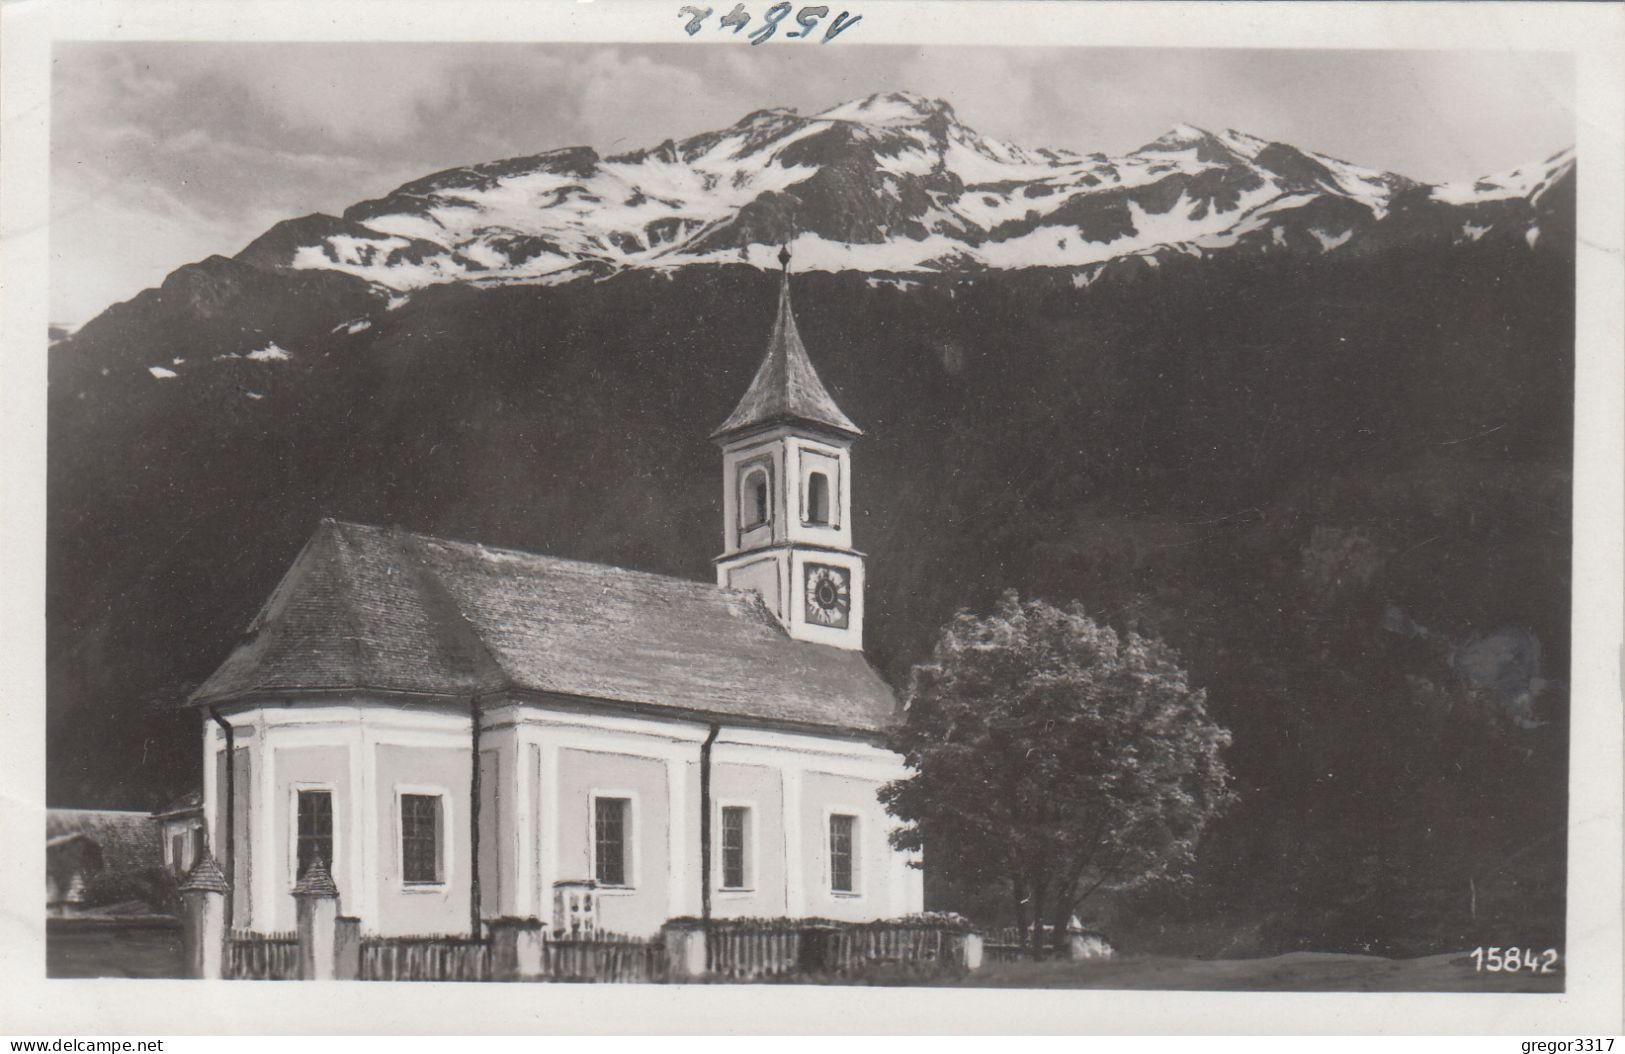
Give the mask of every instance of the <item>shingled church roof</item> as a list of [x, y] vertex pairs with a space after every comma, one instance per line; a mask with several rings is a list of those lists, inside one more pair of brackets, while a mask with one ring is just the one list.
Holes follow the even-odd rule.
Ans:
[[788, 272], [787, 268], [781, 286], [778, 309], [766, 354], [745, 394], [730, 416], [712, 435], [713, 439], [778, 423], [810, 423], [852, 436], [862, 435], [861, 431], [838, 407], [813, 368], [798, 332], [791, 307]]
[[472, 692], [514, 691], [550, 694], [681, 714], [875, 733], [894, 721], [895, 696], [859, 652], [792, 640], [754, 593], [725, 589], [713, 584], [325, 519], [230, 656], [190, 699], [194, 705], [215, 704], [250, 695], [349, 690], [466, 698]]

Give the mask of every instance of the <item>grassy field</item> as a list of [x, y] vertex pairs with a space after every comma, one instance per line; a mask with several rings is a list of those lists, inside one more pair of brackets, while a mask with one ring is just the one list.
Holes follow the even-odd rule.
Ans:
[[117, 977], [124, 978], [179, 978], [183, 973], [181, 934], [178, 926], [66, 926], [47, 922], [47, 976], [53, 978]]
[[[1470, 955], [1457, 953], [1410, 959], [1304, 952], [1266, 958], [1207, 960], [1161, 956], [1121, 957], [1109, 960], [989, 963], [975, 973], [950, 978], [932, 977], [905, 967], [878, 967], [857, 976], [830, 977], [819, 982], [841, 985], [936, 986], [1031, 988], [1337, 992], [1562, 992], [1563, 974], [1476, 973]], [[47, 975], [51, 977], [180, 977], [183, 969], [179, 927], [52, 927], [47, 930]]]
[[976, 973], [952, 980], [950, 984], [983, 987], [1256, 991], [1562, 992], [1563, 974], [1475, 973], [1473, 958], [1464, 952], [1409, 959], [1394, 959], [1358, 955], [1302, 952], [1257, 959], [1202, 960], [1170, 957], [1123, 957], [1109, 960], [991, 963]]

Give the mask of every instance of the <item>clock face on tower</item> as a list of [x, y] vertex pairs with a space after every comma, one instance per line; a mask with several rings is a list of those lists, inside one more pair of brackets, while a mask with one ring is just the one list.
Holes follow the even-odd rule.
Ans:
[[843, 568], [820, 564], [806, 564], [805, 569], [805, 615], [809, 623], [843, 629], [848, 626], [851, 601], [849, 571]]

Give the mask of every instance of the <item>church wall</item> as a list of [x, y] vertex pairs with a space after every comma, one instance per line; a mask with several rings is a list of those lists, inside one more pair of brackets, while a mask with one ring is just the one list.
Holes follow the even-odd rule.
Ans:
[[[766, 848], [776, 838], [783, 854], [782, 902], [774, 904], [772, 913], [860, 920], [881, 918], [922, 910], [923, 888], [920, 871], [906, 868], [907, 856], [890, 848], [886, 836], [896, 823], [879, 803], [875, 793], [886, 782], [907, 775], [900, 757], [881, 747], [867, 742], [808, 734], [779, 732], [728, 726], [717, 743], [714, 758], [722, 766], [755, 765], [773, 774], [778, 784], [780, 805], [776, 818], [764, 812], [758, 841]], [[834, 809], [860, 816], [860, 852], [858, 896], [834, 896], [828, 887], [828, 813]], [[779, 825], [776, 836], [768, 819]]]
[[[261, 931], [291, 929], [296, 790], [301, 783], [330, 783], [334, 794], [334, 871], [344, 913], [361, 917], [366, 933], [467, 933], [470, 874], [469, 810], [470, 744], [466, 706], [360, 701], [247, 708], [230, 715], [238, 743], [239, 921]], [[482, 736], [482, 914], [551, 917], [552, 883], [592, 875], [592, 794], [634, 800], [630, 889], [602, 897], [601, 924], [608, 930], [647, 936], [669, 917], [700, 914], [700, 749], [708, 728], [704, 723], [526, 703], [494, 704], [486, 711]], [[775, 732], [723, 723], [713, 750], [713, 904], [716, 915], [825, 915], [841, 918], [876, 918], [919, 909], [918, 878], [884, 842], [891, 822], [873, 797], [880, 784], [905, 772], [897, 756], [870, 742], [804, 733]], [[411, 888], [401, 880], [401, 793], [441, 794], [443, 882]], [[838, 899], [827, 892], [827, 811], [847, 807], [862, 818], [859, 896]], [[751, 807], [751, 890], [735, 893], [721, 890], [720, 810], [725, 804]], [[215, 761], [205, 769], [205, 818], [217, 846], [223, 824], [223, 735], [211, 726], [204, 740]]]
[[[377, 824], [377, 860], [378, 866], [376, 932], [388, 935], [457, 933], [466, 932], [469, 924], [470, 815], [468, 795], [471, 777], [469, 751], [466, 742], [453, 746], [413, 746], [384, 743], [375, 747], [376, 780], [372, 796]], [[441, 796], [440, 878], [438, 883], [417, 885], [405, 883], [402, 870], [401, 795], [424, 794]]]
[[795, 550], [792, 554], [789, 605], [792, 612], [804, 612], [807, 600], [807, 564], [820, 564], [846, 569], [850, 578], [849, 595], [850, 608], [846, 627], [825, 626], [802, 620], [795, 632], [800, 638], [820, 644], [856, 650], [862, 648], [862, 629], [865, 612], [865, 569], [863, 559], [854, 555], [834, 551], [816, 550]]
[[519, 792], [528, 804], [528, 811], [517, 820], [515, 833], [519, 851], [518, 855], [528, 870], [519, 878], [524, 888], [516, 893], [516, 916], [550, 919], [549, 889], [544, 871], [544, 839], [550, 836], [553, 825], [549, 818], [553, 798], [544, 791], [543, 751], [540, 743], [515, 730], [522, 760]]
[[559, 798], [553, 811], [557, 823], [559, 880], [597, 878], [594, 856], [594, 799], [615, 798], [631, 801], [625, 886], [599, 886], [599, 926], [606, 931], [636, 935], [653, 934], [667, 918], [670, 904], [671, 833], [667, 764], [660, 759], [590, 749], [572, 748], [559, 750]]
[[[714, 762], [712, 782], [712, 868], [713, 910], [716, 917], [772, 917], [786, 915], [785, 831], [781, 772], [770, 766]], [[749, 808], [746, 844], [746, 891], [723, 889], [722, 809], [732, 806]]]
[[[800, 831], [804, 872], [807, 878], [804, 914], [844, 920], [858, 920], [893, 917], [923, 910], [922, 901], [912, 894], [914, 884], [908, 879], [905, 856], [889, 847], [888, 834], [898, 825], [879, 803], [876, 795], [883, 781], [860, 776], [837, 774], [813, 770], [802, 775], [801, 787]], [[838, 813], [856, 817], [852, 893], [832, 890], [830, 839], [830, 817]]]
[[[850, 452], [847, 446], [822, 442], [794, 434], [786, 442], [787, 471], [791, 480], [787, 538], [791, 541], [850, 550], [853, 543], [850, 502]], [[808, 480], [812, 472], [822, 472], [828, 481], [830, 507], [828, 524], [807, 523]]]
[[482, 713], [481, 753], [480, 868], [482, 917], [531, 915], [524, 882], [527, 876], [522, 862], [531, 855], [527, 828], [534, 827], [536, 814], [530, 801], [533, 773], [525, 770], [528, 753], [511, 721], [511, 710], [499, 705]]
[[[724, 500], [723, 504], [724, 552], [785, 541], [786, 537], [786, 521], [787, 493], [794, 493], [794, 487], [786, 485], [785, 449], [781, 432], [761, 436], [725, 449], [723, 456]], [[761, 466], [769, 475], [770, 513], [768, 527], [745, 531], [741, 529], [740, 507], [742, 478], [754, 466]]]
[[781, 582], [784, 560], [778, 555], [773, 553], [725, 570], [724, 586], [742, 590], [755, 590], [763, 599], [769, 610], [784, 618], [784, 612]]
[[[359, 916], [367, 933], [465, 933], [468, 928], [469, 841], [468, 836], [469, 735], [467, 709], [453, 704], [413, 703], [360, 697], [223, 710], [237, 743], [237, 846], [234, 896], [236, 924], [263, 932], [292, 929], [297, 791], [301, 785], [328, 789], [334, 794], [334, 874], [343, 914]], [[404, 892], [400, 876], [399, 792], [431, 789], [444, 795], [441, 810], [443, 883]], [[205, 766], [204, 813], [213, 848], [222, 846], [224, 826], [224, 733], [207, 721], [204, 739], [214, 764]]]
[[341, 905], [356, 898], [356, 877], [349, 858], [350, 843], [354, 835], [351, 822], [351, 786], [348, 751], [344, 746], [276, 746], [273, 735], [270, 739], [275, 755], [273, 763], [277, 778], [276, 793], [268, 805], [275, 833], [267, 868], [256, 870], [256, 879], [269, 883], [274, 892], [274, 914], [259, 927], [284, 932], [295, 927], [295, 905], [291, 892], [297, 881], [297, 793], [301, 790], [323, 790], [332, 794], [333, 822], [333, 859], [326, 862], [341, 895]]
[[[239, 736], [235, 750], [234, 778], [235, 784], [233, 825], [236, 849], [228, 879], [240, 894], [234, 898], [232, 925], [246, 928], [253, 923], [252, 899], [249, 895], [252, 869], [254, 805], [253, 801], [254, 775], [252, 740], [246, 745]], [[218, 789], [220, 806], [212, 810], [211, 849], [223, 870], [226, 866], [224, 850], [227, 826], [225, 815], [227, 768], [223, 740], [213, 754], [215, 761], [214, 766], [206, 766], [206, 778]]]

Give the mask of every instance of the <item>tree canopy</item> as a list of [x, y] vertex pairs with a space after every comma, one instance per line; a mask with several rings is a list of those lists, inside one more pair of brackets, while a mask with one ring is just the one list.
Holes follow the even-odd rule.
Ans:
[[914, 774], [884, 787], [880, 798], [905, 825], [892, 836], [898, 848], [926, 851], [931, 866], [943, 868], [965, 881], [1002, 886], [1009, 892], [1021, 928], [1049, 922], [1058, 942], [1079, 903], [1097, 889], [1127, 890], [1158, 880], [1185, 877], [1206, 824], [1231, 800], [1230, 777], [1221, 755], [1231, 735], [1207, 717], [1204, 691], [1191, 687], [1172, 650], [1159, 641], [1132, 633], [1124, 636], [1090, 618], [1076, 602], [1064, 609], [1039, 600], [1024, 601], [1012, 590], [984, 617], [961, 611], [943, 630], [930, 660], [914, 667], [907, 696], [907, 718], [892, 739]]

